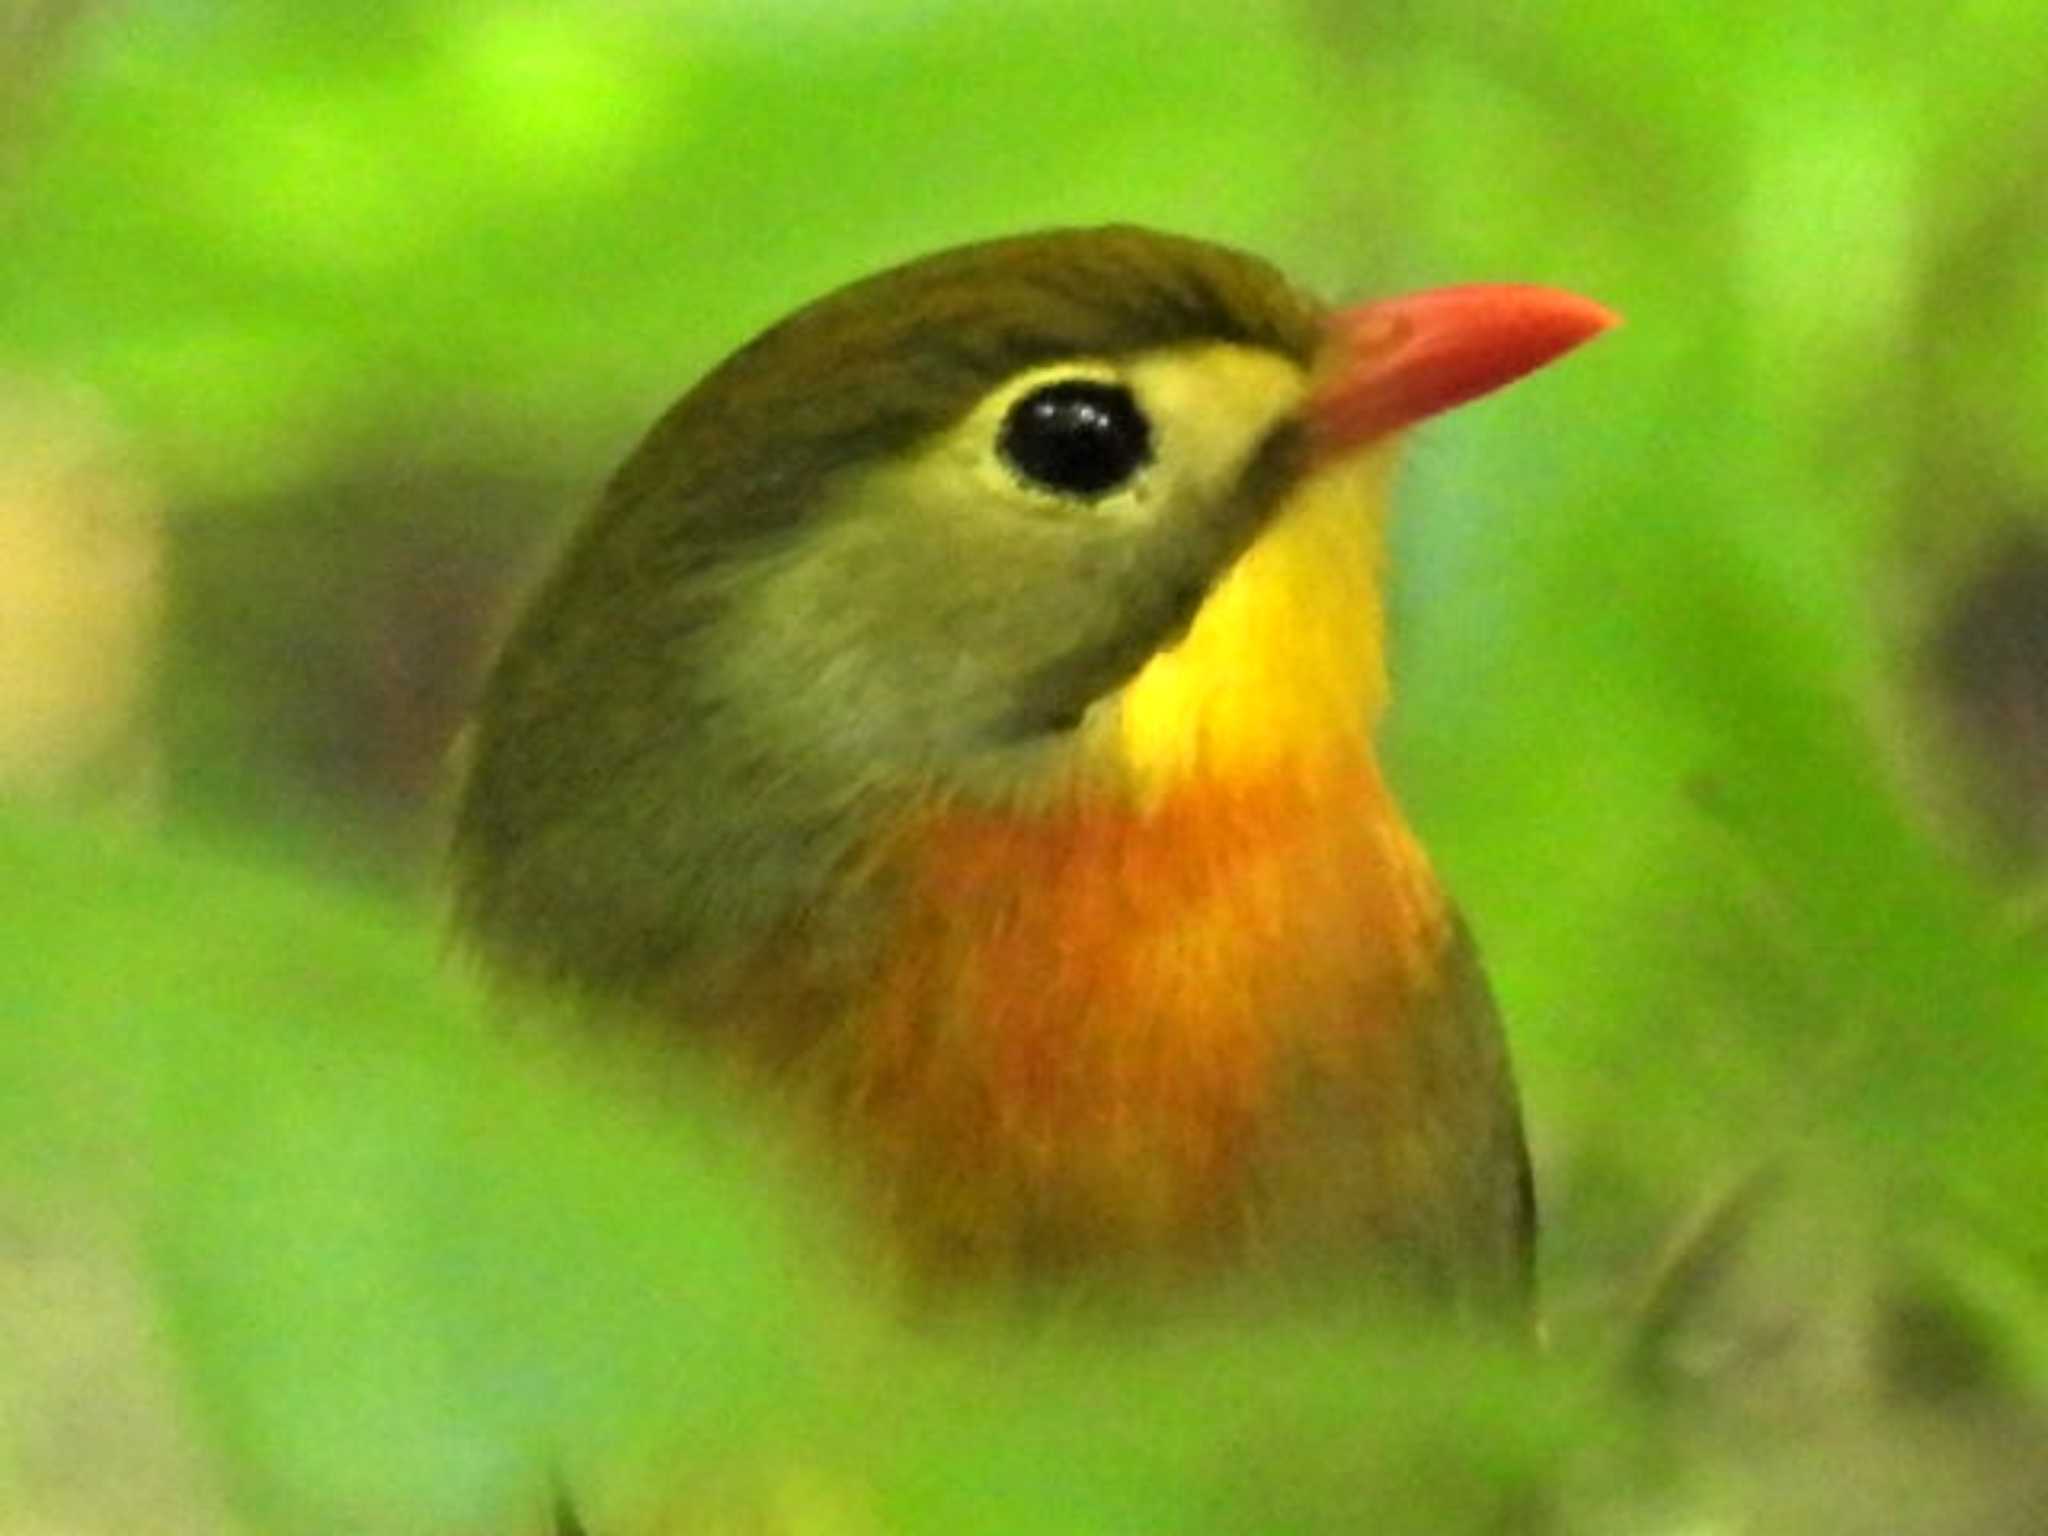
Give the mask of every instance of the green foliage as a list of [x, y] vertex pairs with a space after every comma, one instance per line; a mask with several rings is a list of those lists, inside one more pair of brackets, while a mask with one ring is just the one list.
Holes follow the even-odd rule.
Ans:
[[336, 1529], [473, 1518], [481, 1497], [528, 1491], [577, 1427], [626, 1441], [619, 1421], [643, 1413], [715, 1459], [777, 1423], [778, 1383], [801, 1378], [814, 1347], [806, 1317], [828, 1317], [806, 1277], [823, 1267], [803, 1251], [772, 1172], [716, 1108], [689, 1100], [656, 1122], [493, 1023], [439, 963], [438, 947], [420, 920], [318, 894], [277, 876], [141, 846], [105, 831], [63, 833], [9, 820], [0, 835], [12, 871], [5, 1015], [22, 1027], [0, 1049], [0, 1078], [19, 1099], [0, 1108], [46, 1178], [87, 1158], [118, 1166], [142, 1156], [129, 1197], [166, 1284], [174, 1327], [201, 1370], [201, 1398], [249, 1476], [258, 1507], [276, 1503], [283, 1528]]
[[[1980, 1094], [2038, 1102], [2047, 960], [2004, 894], [1978, 887], [1934, 850], [1902, 769], [1898, 691], [1913, 680], [1911, 606], [1937, 601], [1955, 564], [1907, 565], [2044, 498], [2048, 468], [1998, 451], [2028, 414], [2014, 375], [2045, 355], [2017, 338], [1952, 346], [1955, 317], [2011, 314], [2012, 237], [1983, 256], [1973, 283], [1953, 281], [1986, 206], [2015, 222], [2013, 170], [1983, 148], [1989, 124], [2017, 138], [2040, 129], [2021, 61], [2034, 22], [2020, 6], [1985, 6], [1906, 45], [1890, 20], [1814, 7], [1683, 21], [1627, 5], [1551, 14], [1436, 6], [1364, 58], [1402, 105], [1402, 165], [1428, 168], [1420, 245], [1433, 268], [1571, 281], [1618, 307], [1628, 326], [1544, 387], [1467, 412], [1454, 459], [1424, 444], [1410, 481], [1407, 679], [1396, 749], [1425, 830], [1470, 906], [1519, 1023], [1537, 1103], [1554, 1093], [1632, 1177], [1679, 1176], [1755, 1137], [1858, 1125], [1923, 1176], [1947, 1126], [1986, 1123]], [[1928, 462], [2001, 460], [2006, 480], [1924, 504]], [[1980, 366], [2011, 390], [1963, 420], [1930, 382], [1964, 379]], [[1990, 1162], [2017, 1198], [2043, 1165], [2018, 1137]], [[2016, 1200], [2010, 1218], [2043, 1241], [2033, 1203]], [[1487, 198], [1483, 189], [1505, 175], [1535, 194]], [[1643, 1105], [1669, 1106], [1643, 1136]]]
[[143, 1230], [202, 1415], [230, 1456], [242, 1508], [267, 1531], [456, 1529], [533, 1517], [556, 1475], [573, 1481], [594, 1525], [687, 1499], [694, 1509], [815, 1511], [816, 1528], [973, 1532], [1245, 1529], [1345, 1530], [1357, 1499], [1380, 1496], [1391, 1469], [1415, 1516], [1482, 1513], [1530, 1489], [1587, 1412], [1580, 1386], [1531, 1415], [1527, 1366], [1472, 1350], [1393, 1341], [1340, 1319], [1305, 1325], [1230, 1318], [1155, 1334], [1067, 1319], [1022, 1342], [969, 1317], [916, 1336], [890, 1329], [827, 1218], [751, 1121], [687, 1080], [635, 1086], [539, 1025], [490, 1018], [412, 920], [278, 876], [96, 830], [8, 818], [0, 821], [0, 855], [15, 874], [4, 918], [10, 946], [0, 1005], [19, 1028], [0, 1038], [1, 1142], [18, 1171], [90, 1189], [79, 1168], [94, 1162]]
[[[1054, 221], [1153, 220], [1256, 243], [1307, 191], [1318, 108], [1306, 40], [1286, 13], [1216, 7], [1170, 49], [1153, 46], [1173, 9], [1045, 2], [998, 11], [874, 1], [763, 14], [717, 3], [577, 11], [506, 0], [490, 5], [381, 7], [374, 24], [339, 8], [142, 8], [82, 29], [83, 66], [53, 102], [17, 202], [0, 297], [19, 351], [84, 375], [145, 428], [162, 469], [186, 491], [240, 493], [289, 487], [330, 469], [369, 435], [395, 434], [433, 456], [554, 469], [566, 448], [593, 473], [617, 450], [616, 433], [761, 324], [849, 274], [954, 239]], [[1183, 103], [1203, 102], [1201, 153], [1190, 154]]]

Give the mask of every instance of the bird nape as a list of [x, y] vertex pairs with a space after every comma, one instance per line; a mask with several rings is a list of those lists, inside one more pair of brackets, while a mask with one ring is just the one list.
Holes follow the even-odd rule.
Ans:
[[1525, 1313], [1534, 1217], [1518, 1107], [1495, 1011], [1465, 934], [1381, 774], [1373, 740], [1386, 695], [1380, 553], [1395, 439], [1413, 423], [1537, 368], [1613, 323], [1598, 305], [1548, 289], [1476, 286], [1331, 311], [1254, 258], [1187, 239], [1112, 227], [1036, 234], [950, 250], [855, 283], [800, 310], [731, 355], [663, 417], [618, 473], [513, 632], [481, 701], [455, 843], [458, 922], [496, 972], [654, 1023], [661, 1038], [744, 1063], [855, 1171], [879, 1236], [923, 1286], [1157, 1288], [1220, 1278], [1397, 1291], [1464, 1312]]

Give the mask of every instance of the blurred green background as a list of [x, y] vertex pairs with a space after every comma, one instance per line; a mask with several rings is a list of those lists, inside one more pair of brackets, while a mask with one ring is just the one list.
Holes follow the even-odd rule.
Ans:
[[[2048, 111], [2039, 88], [2048, 27], [2030, 0], [1939, 7], [1032, 0], [690, 0], [67, 4], [0, 6], [0, 792], [0, 1531], [526, 1530], [560, 1474], [628, 1516], [688, 1488], [677, 1531], [1487, 1530], [1502, 1497], [1564, 1530], [2033, 1531], [2048, 1527], [2048, 595]], [[1552, 1357], [1535, 1367], [1341, 1323], [1131, 1340], [900, 1337], [842, 1262], [802, 1175], [717, 1103], [658, 1116], [486, 1012], [444, 961], [432, 881], [446, 757], [506, 606], [639, 432], [700, 370], [790, 307], [853, 275], [967, 237], [1105, 219], [1146, 222], [1259, 250], [1334, 298], [1449, 280], [1550, 281], [1611, 303], [1627, 327], [1531, 384], [1429, 427], [1408, 464], [1397, 550], [1397, 778], [1484, 945], [1517, 1047], [1546, 1202]]]

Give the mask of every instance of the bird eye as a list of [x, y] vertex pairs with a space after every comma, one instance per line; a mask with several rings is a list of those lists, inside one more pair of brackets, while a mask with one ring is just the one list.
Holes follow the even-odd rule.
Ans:
[[1030, 482], [1059, 494], [1092, 498], [1106, 494], [1129, 480], [1152, 456], [1151, 427], [1128, 389], [1117, 383], [1091, 379], [1065, 379], [1035, 389], [1018, 400], [1007, 413], [998, 440], [998, 451], [1012, 468]]

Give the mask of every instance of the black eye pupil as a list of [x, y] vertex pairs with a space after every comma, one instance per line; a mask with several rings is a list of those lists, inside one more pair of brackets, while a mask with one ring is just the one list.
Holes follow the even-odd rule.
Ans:
[[1090, 497], [1106, 494], [1126, 481], [1151, 458], [1151, 427], [1127, 388], [1105, 381], [1072, 379], [1051, 383], [1029, 393], [1012, 406], [1003, 423], [998, 449], [1010, 465], [1026, 479], [1061, 494]]

